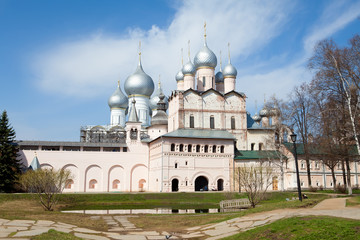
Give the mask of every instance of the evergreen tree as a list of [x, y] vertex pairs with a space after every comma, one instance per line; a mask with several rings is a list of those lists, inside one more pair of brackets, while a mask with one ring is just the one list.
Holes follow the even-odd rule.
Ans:
[[18, 148], [15, 142], [15, 133], [14, 129], [10, 126], [6, 110], [2, 112], [0, 123], [0, 192], [10, 192], [14, 190], [14, 186], [17, 180], [20, 173], [20, 166], [21, 168], [20, 162], [18, 158]]

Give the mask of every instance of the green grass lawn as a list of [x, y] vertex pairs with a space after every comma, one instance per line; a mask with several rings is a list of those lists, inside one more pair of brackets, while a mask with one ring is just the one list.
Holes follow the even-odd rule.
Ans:
[[49, 231], [40, 235], [36, 236], [30, 239], [35, 240], [81, 240], [81, 238], [76, 237], [73, 235], [69, 233], [65, 233], [56, 231], [52, 229], [49, 230]]
[[222, 239], [225, 240], [231, 240], [240, 239], [244, 240], [281, 239], [302, 239], [307, 240], [334, 239], [351, 240], [360, 239], [360, 226], [359, 221], [332, 217], [321, 217], [310, 216], [306, 217], [296, 217], [279, 220], [268, 225], [260, 227]]
[[[220, 200], [232, 199], [246, 196], [244, 194], [221, 192], [198, 192], [196, 193], [123, 193], [99, 194], [64, 194], [60, 196], [60, 200], [57, 208], [51, 212], [43, 210], [35, 199], [29, 194], [0, 194], [0, 218], [11, 219], [37, 219], [63, 222], [102, 231], [107, 231], [107, 225], [102, 219], [98, 220], [90, 219], [91, 215], [85, 214], [63, 213], [59, 210], [70, 209], [109, 209], [148, 208], [163, 207], [177, 209], [202, 208], [218, 208]], [[131, 222], [137, 226], [145, 230], [180, 231], [190, 227], [211, 223], [219, 222], [252, 213], [285, 208], [301, 208], [313, 206], [328, 196], [324, 194], [308, 194], [310, 198], [301, 202], [297, 200], [291, 201], [286, 201], [286, 198], [292, 199], [297, 196], [297, 192], [275, 192], [268, 193], [266, 198], [255, 208], [248, 209], [240, 212], [207, 214], [191, 214], [187, 215], [177, 214], [166, 217], [163, 215], [141, 215], [136, 218], [131, 218]]]

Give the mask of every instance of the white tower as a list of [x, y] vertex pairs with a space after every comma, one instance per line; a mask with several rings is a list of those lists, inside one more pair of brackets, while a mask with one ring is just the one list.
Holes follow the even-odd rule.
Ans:
[[217, 59], [214, 53], [208, 48], [206, 40], [206, 22], [204, 25], [204, 45], [202, 49], [197, 53], [194, 59], [194, 64], [196, 68], [197, 72], [197, 90], [200, 91], [205, 91], [211, 88], [215, 88], [215, 74], [214, 70], [217, 64]]
[[226, 93], [235, 90], [235, 88], [237, 72], [236, 68], [231, 64], [230, 53], [230, 43], [228, 43], [228, 52], [229, 62], [225, 67], [223, 71], [224, 81], [224, 93]]

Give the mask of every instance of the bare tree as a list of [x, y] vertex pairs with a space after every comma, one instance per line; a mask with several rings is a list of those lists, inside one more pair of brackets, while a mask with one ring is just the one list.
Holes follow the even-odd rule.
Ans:
[[279, 99], [274, 95], [267, 101], [266, 106], [270, 111], [270, 116], [272, 119], [271, 126], [274, 130], [274, 136], [270, 136], [265, 139], [265, 146], [273, 146], [275, 150], [273, 151], [262, 151], [261, 154], [264, 159], [267, 159], [274, 167], [280, 171], [280, 187], [281, 191], [285, 191], [285, 183], [284, 185], [285, 177], [285, 170], [287, 166], [288, 160], [286, 156], [282, 154], [284, 146], [281, 144], [288, 141], [288, 137], [291, 132], [290, 128], [285, 123], [289, 123], [289, 113], [288, 104]]
[[[314, 54], [309, 63], [310, 68], [316, 71], [315, 80], [319, 88], [339, 104], [335, 105], [340, 111], [336, 114], [341, 114], [343, 117], [343, 127], [342, 138], [339, 144], [346, 145], [356, 144], [357, 154], [360, 154], [360, 149], [358, 135], [359, 100], [360, 82], [360, 56], [359, 52], [360, 44], [360, 38], [358, 34], [350, 40], [350, 47], [340, 48], [331, 40], [323, 40], [316, 46]], [[347, 176], [346, 180], [349, 196], [352, 192], [350, 178], [350, 167], [349, 158], [345, 157], [345, 162], [347, 170]]]
[[306, 163], [307, 174], [308, 184], [310, 188], [312, 184], [311, 180], [310, 161], [310, 153], [309, 148], [311, 132], [311, 119], [313, 99], [311, 97], [309, 84], [305, 83], [301, 85], [295, 87], [290, 96], [289, 106], [289, 125], [293, 127], [295, 132], [297, 132], [299, 136], [299, 141], [303, 144], [305, 161]]
[[48, 211], [52, 211], [57, 203], [59, 198], [58, 195], [62, 193], [69, 178], [70, 180], [71, 172], [67, 170], [39, 169], [34, 171], [30, 170], [23, 174], [20, 179], [20, 183], [26, 191], [31, 193], [35, 193], [39, 201], [44, 209]]
[[240, 181], [239, 183], [241, 187], [247, 194], [249, 200], [253, 208], [263, 199], [269, 187], [272, 183], [273, 169], [269, 162], [262, 162], [255, 165], [247, 165], [245, 164], [237, 169], [236, 174], [240, 174], [236, 177]]

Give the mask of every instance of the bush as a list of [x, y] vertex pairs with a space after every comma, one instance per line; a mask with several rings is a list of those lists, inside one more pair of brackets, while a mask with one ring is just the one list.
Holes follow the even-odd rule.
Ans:
[[346, 186], [342, 185], [338, 185], [336, 188], [337, 191], [341, 193], [346, 193], [346, 189], [347, 191]]
[[323, 185], [320, 185], [319, 188], [320, 191], [323, 191], [324, 189]]
[[317, 190], [317, 187], [310, 186], [309, 191], [312, 192], [317, 192], [318, 188]]
[[51, 169], [39, 169], [37, 170], [30, 170], [22, 175], [19, 182], [23, 186], [24, 190], [30, 193], [36, 193], [36, 195], [43, 208], [48, 211], [52, 211], [58, 201], [58, 194], [61, 194], [64, 188], [66, 183], [70, 177], [70, 171], [66, 170], [58, 170], [58, 171]]

